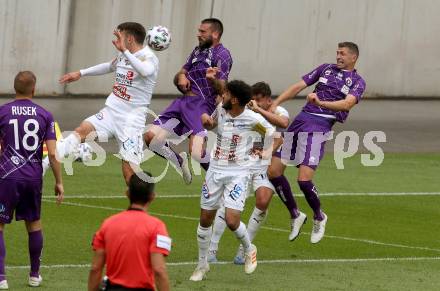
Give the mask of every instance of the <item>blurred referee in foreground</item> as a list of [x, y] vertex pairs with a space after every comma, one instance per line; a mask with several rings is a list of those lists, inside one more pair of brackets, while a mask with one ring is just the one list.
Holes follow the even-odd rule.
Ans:
[[[130, 201], [130, 206], [127, 210], [107, 218], [94, 236], [92, 244], [95, 253], [93, 259], [88, 282], [88, 291], [99, 291], [104, 265], [106, 265], [106, 285], [103, 290], [158, 290], [162, 291], [169, 290], [169, 283], [165, 260], [171, 249], [171, 242], [165, 224], [160, 220], [148, 214], [146, 209], [155, 197], [154, 185], [144, 181], [135, 174], [130, 179], [127, 195]], [[146, 172], [141, 174], [152, 175]]]

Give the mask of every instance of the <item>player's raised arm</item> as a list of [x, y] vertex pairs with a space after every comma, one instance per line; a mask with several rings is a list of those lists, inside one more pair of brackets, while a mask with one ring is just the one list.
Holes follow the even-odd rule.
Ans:
[[[138, 59], [134, 54], [126, 46], [126, 42], [127, 34], [123, 33], [118, 30], [116, 30], [112, 33], [116, 36], [116, 40], [112, 40], [113, 45], [128, 59], [132, 66], [142, 77], [146, 77], [153, 74], [156, 70], [156, 66], [153, 61], [151, 61], [148, 57], [143, 60]], [[138, 45], [137, 49], [140, 49], [141, 44]], [[133, 36], [127, 35], [130, 37], [134, 38]]]
[[181, 93], [185, 94], [190, 91], [190, 82], [186, 76], [187, 72], [187, 70], [183, 68], [175, 75], [173, 82], [174, 82], [174, 84]]
[[208, 130], [211, 130], [217, 127], [217, 120], [218, 119], [214, 118], [206, 113], [204, 113], [203, 115], [202, 113], [201, 119], [203, 127]]
[[56, 158], [56, 140], [46, 140], [46, 142], [50, 164], [55, 178], [55, 194], [57, 197], [57, 204], [61, 203], [64, 197], [64, 191], [62, 179], [61, 166], [59, 162]]
[[346, 98], [341, 100], [333, 101], [321, 101], [317, 95], [316, 93], [312, 93], [307, 96], [307, 101], [321, 107], [334, 111], [347, 111], [347, 112], [358, 102], [356, 97], [350, 94], [346, 96]]
[[209, 67], [206, 72], [206, 77], [207, 79], [211, 84], [214, 89], [216, 94], [220, 95], [223, 94], [225, 87], [226, 81], [222, 79], [217, 78], [217, 76], [221, 70], [220, 68], [216, 67]]
[[271, 111], [274, 111], [277, 106], [290, 99], [294, 98], [297, 94], [303, 90], [308, 86], [304, 80], [302, 80], [292, 85], [273, 101], [273, 103], [271, 107]]
[[112, 61], [104, 63], [99, 64], [85, 69], [81, 69], [80, 71], [71, 72], [64, 75], [59, 79], [59, 83], [64, 84], [73, 82], [78, 80], [83, 76], [94, 76], [106, 74], [115, 71], [115, 63], [116, 59], [113, 59]]
[[284, 129], [288, 127], [289, 123], [289, 119], [288, 117], [284, 115], [280, 115], [276, 114], [269, 110], [265, 110], [259, 106], [255, 100], [251, 100], [248, 104], [248, 108], [252, 110], [257, 113], [261, 114], [268, 122], [277, 127], [284, 128]]

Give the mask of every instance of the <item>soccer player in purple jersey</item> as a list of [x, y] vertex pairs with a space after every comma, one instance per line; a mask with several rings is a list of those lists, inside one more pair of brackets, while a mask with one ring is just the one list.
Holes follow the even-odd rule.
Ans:
[[[335, 122], [345, 122], [351, 108], [359, 102], [366, 87], [365, 82], [355, 69], [355, 65], [359, 55], [359, 50], [357, 44], [350, 42], [343, 42], [338, 44], [336, 64], [322, 64], [311, 72], [303, 76], [301, 80], [290, 87], [273, 102], [272, 109], [285, 101], [294, 97], [305, 88], [317, 83], [314, 92], [308, 95], [306, 104], [284, 134], [283, 148], [277, 158], [273, 160], [268, 171], [270, 180], [279, 194], [293, 198], [287, 178], [283, 175], [286, 167], [285, 161], [293, 162], [299, 169], [297, 180], [298, 184], [314, 214], [314, 223], [311, 238], [311, 243], [318, 243], [324, 235], [327, 219], [327, 215], [322, 211], [317, 189], [312, 181], [315, 172], [320, 161], [323, 157], [325, 143]], [[302, 226], [306, 220], [306, 215], [298, 210], [296, 202], [292, 199], [287, 206], [293, 215], [292, 231], [288, 238], [293, 241], [299, 234]]]
[[0, 289], [8, 289], [5, 271], [5, 257], [6, 253], [3, 235], [5, 224], [11, 223], [15, 211], [16, 220], [24, 220], [29, 235], [30, 272], [28, 284], [34, 287], [41, 285], [42, 279], [39, 273], [40, 259], [43, 243], [42, 228], [40, 218], [42, 190], [42, 165], [43, 143], [46, 142], [49, 158], [56, 182], [55, 187], [55, 193], [58, 204], [62, 201], [64, 192], [60, 164], [55, 158], [56, 144], [54, 121], [51, 113], [31, 101], [35, 91], [36, 76], [29, 71], [18, 72], [13, 83], [16, 93], [15, 101], [0, 106], [0, 137], [1, 143], [0, 168]]
[[230, 52], [220, 42], [223, 31], [223, 26], [220, 20], [213, 18], [203, 19], [199, 27], [197, 36], [200, 44], [194, 49], [181, 69], [174, 78], [174, 84], [183, 95], [171, 103], [158, 117], [149, 131], [144, 135], [145, 141], [149, 148], [161, 156], [171, 161], [178, 169], [182, 169], [183, 178], [188, 185], [192, 178], [187, 159], [175, 153], [169, 146], [165, 139], [173, 132], [179, 136], [189, 135], [189, 151], [193, 157], [201, 162], [201, 166], [207, 171], [209, 164], [204, 157], [207, 131], [202, 127], [201, 118], [202, 113], [212, 114], [216, 107], [216, 97], [222, 93], [232, 65], [232, 60]]

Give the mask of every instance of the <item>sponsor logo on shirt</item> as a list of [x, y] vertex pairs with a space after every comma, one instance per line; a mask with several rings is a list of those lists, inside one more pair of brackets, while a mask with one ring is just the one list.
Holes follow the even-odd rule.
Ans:
[[160, 235], [158, 233], [157, 238], [157, 242], [156, 246], [159, 248], [161, 248], [165, 249], [169, 251], [171, 250], [171, 238], [167, 237], [168, 236]]
[[209, 199], [209, 190], [207, 185], [205, 181], [204, 184], [202, 186], [202, 193], [203, 197], [207, 199], [208, 197]]
[[234, 188], [230, 191], [229, 196], [232, 200], [236, 201], [241, 195], [243, 193], [243, 189], [240, 185], [236, 184], [235, 184]]
[[327, 84], [328, 79], [323, 77], [320, 77], [319, 80], [320, 83]]
[[119, 85], [117, 84], [119, 83], [115, 83], [115, 84], [113, 87], [113, 91], [112, 91], [114, 95], [118, 97], [127, 101], [130, 101], [131, 97], [128, 93], [127, 95], [127, 87]]
[[136, 144], [136, 143], [133, 139], [127, 138], [122, 144], [123, 148], [126, 150], [130, 150], [134, 148], [135, 148]]
[[50, 127], [50, 131], [53, 133], [55, 133], [55, 122], [51, 122]]

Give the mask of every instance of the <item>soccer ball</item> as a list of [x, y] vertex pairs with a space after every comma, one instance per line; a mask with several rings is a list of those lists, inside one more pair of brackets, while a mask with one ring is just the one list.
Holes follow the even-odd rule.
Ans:
[[147, 43], [150, 48], [156, 51], [162, 51], [168, 48], [171, 42], [171, 35], [169, 31], [166, 27], [162, 26], [154, 26], [148, 30], [146, 38]]

